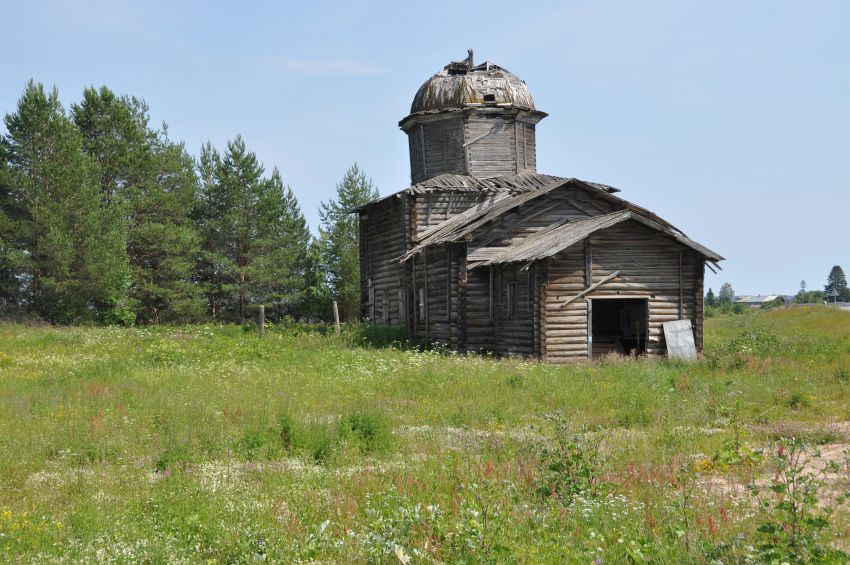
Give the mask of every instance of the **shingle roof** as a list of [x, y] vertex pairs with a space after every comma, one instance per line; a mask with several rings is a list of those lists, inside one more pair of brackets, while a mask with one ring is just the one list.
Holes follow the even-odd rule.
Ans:
[[[501, 188], [492, 199], [481, 203], [429, 229], [421, 234], [417, 245], [400, 258], [403, 262], [429, 246], [460, 240], [493, 220], [527, 202], [544, 195], [554, 189], [568, 185], [588, 191], [624, 209], [635, 213], [643, 218], [656, 224], [671, 235], [691, 242], [682, 231], [650, 211], [611, 194], [610, 187], [573, 178], [565, 178], [527, 173], [505, 177], [499, 177], [491, 179], [478, 179], [456, 175], [451, 176], [473, 179], [475, 183], [489, 182]], [[520, 180], [515, 185], [524, 186], [524, 190], [509, 189], [506, 180], [510, 178]], [[703, 247], [711, 261], [717, 261], [723, 258]], [[452, 182], [447, 178], [442, 182]], [[715, 256], [719, 259], [710, 259]]]
[[637, 221], [651, 228], [662, 232], [683, 244], [697, 251], [711, 261], [721, 261], [723, 257], [673, 230], [657, 223], [631, 210], [623, 210], [611, 213], [571, 222], [565, 220], [551, 225], [525, 238], [507, 246], [477, 248], [471, 251], [467, 257], [469, 270], [481, 266], [503, 263], [530, 262], [551, 256], [581, 241], [593, 233], [628, 220]]
[[[475, 176], [445, 173], [428, 179], [397, 192], [380, 198], [358, 207], [352, 211], [357, 212], [363, 210], [394, 197], [398, 197], [405, 194], [424, 194], [432, 192], [478, 192], [490, 194], [527, 192], [548, 186], [555, 182], [564, 183], [574, 179], [531, 172], [521, 172], [515, 174], [486, 178], [479, 178]], [[582, 181], [587, 185], [606, 193], [613, 194], [621, 190], [604, 184], [587, 181]]]

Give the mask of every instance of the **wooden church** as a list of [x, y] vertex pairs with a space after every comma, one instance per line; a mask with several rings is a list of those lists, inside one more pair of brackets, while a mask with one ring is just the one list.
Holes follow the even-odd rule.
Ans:
[[405, 326], [413, 337], [427, 343], [439, 342], [460, 351], [529, 356], [552, 362], [594, 358], [611, 353], [664, 355], [666, 348], [662, 323], [675, 320], [690, 320], [697, 350], [703, 347], [703, 271], [724, 258], [691, 239], [664, 219], [617, 196], [618, 189], [603, 184], [537, 173], [535, 128], [547, 114], [536, 109], [527, 85], [515, 75], [492, 63], [474, 64], [471, 50], [466, 61], [451, 63], [424, 83], [416, 94], [409, 114], [398, 124], [408, 137], [412, 186], [359, 208], [362, 316], [370, 321]]

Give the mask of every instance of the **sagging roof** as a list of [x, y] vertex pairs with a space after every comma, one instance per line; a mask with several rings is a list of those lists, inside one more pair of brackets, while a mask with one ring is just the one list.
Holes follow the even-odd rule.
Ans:
[[551, 256], [583, 240], [593, 233], [629, 220], [633, 220], [665, 234], [686, 246], [698, 252], [711, 261], [716, 262], [724, 259], [720, 255], [686, 237], [673, 229], [664, 226], [632, 210], [622, 210], [615, 212], [570, 222], [564, 220], [546, 227], [535, 233], [508, 246], [484, 247], [470, 251], [467, 257], [467, 264], [470, 271], [476, 267], [496, 264], [521, 262], [528, 263]]
[[[563, 184], [574, 179], [530, 172], [520, 173], [487, 178], [479, 178], [475, 176], [445, 173], [428, 179], [397, 192], [375, 200], [354, 209], [355, 213], [395, 197], [399, 197], [405, 194], [425, 194], [431, 192], [478, 192], [487, 194], [514, 193], [528, 192], [549, 186], [555, 183]], [[612, 193], [620, 192], [619, 189], [604, 184], [587, 181], [581, 181], [603, 192]]]
[[[498, 194], [493, 198], [446, 220], [421, 234], [417, 245], [399, 259], [405, 261], [429, 246], [444, 243], [459, 241], [479, 228], [508, 212], [559, 187], [569, 186], [589, 192], [614, 204], [619, 207], [633, 212], [655, 223], [679, 237], [688, 238], [683, 232], [665, 220], [648, 210], [613, 195], [610, 187], [573, 178], [547, 177], [549, 182], [523, 192]], [[532, 175], [538, 177], [546, 177], [545, 175]], [[487, 179], [493, 181], [498, 179]]]

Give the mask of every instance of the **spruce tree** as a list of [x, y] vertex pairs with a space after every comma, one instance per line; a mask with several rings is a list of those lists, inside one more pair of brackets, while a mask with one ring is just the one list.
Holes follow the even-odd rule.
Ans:
[[345, 174], [341, 182], [336, 185], [337, 198], [328, 202], [322, 202], [320, 206], [321, 234], [323, 241], [323, 260], [332, 297], [337, 300], [341, 318], [345, 320], [355, 320], [359, 318], [360, 302], [359, 229], [359, 219], [351, 210], [378, 198], [379, 194], [372, 182], [356, 163]]
[[835, 265], [831, 270], [828, 276], [827, 283], [824, 289], [827, 301], [850, 302], [850, 289], [848, 286], [845, 274], [840, 266]]
[[17, 264], [18, 295], [41, 315], [53, 321], [62, 322], [96, 319], [106, 322], [125, 322], [133, 320], [127, 308], [127, 293], [129, 274], [120, 215], [101, 202], [98, 178], [98, 165], [84, 152], [82, 135], [66, 115], [55, 88], [48, 94], [42, 85], [29, 81], [14, 114], [6, 114], [5, 122], [8, 133], [3, 140], [4, 243], [11, 251], [6, 250], [4, 264]]
[[705, 306], [711, 307], [715, 307], [717, 301], [714, 293], [712, 289], [710, 287], [705, 298]]

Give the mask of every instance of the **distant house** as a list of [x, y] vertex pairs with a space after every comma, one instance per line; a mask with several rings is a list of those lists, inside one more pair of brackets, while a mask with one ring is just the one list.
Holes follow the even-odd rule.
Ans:
[[788, 301], [785, 296], [779, 295], [749, 295], [745, 296], [736, 297], [735, 303], [744, 305], [753, 308], [758, 308], [775, 303], [784, 304]]
[[703, 270], [724, 258], [691, 239], [658, 215], [614, 195], [620, 191], [607, 185], [537, 173], [535, 127], [547, 114], [536, 110], [525, 82], [492, 62], [475, 66], [470, 55], [466, 62], [452, 63], [422, 85], [400, 127], [408, 134], [412, 187], [359, 207], [361, 304], [363, 318], [405, 327], [412, 336], [424, 342], [440, 342], [455, 350], [525, 355], [552, 362], [592, 358], [612, 352], [666, 355], [664, 322], [690, 320], [697, 350], [703, 346]]

